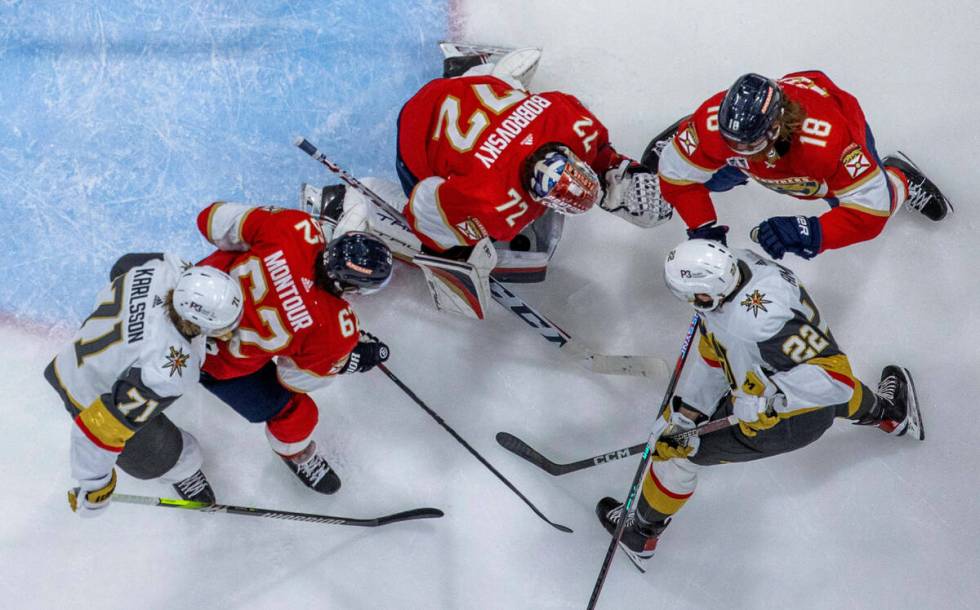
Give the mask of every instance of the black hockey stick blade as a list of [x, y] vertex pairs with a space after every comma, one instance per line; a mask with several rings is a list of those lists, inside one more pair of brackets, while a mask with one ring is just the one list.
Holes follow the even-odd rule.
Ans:
[[367, 519], [314, 514], [270, 509], [219, 504], [211, 505], [201, 502], [187, 500], [123, 494], [114, 494], [112, 498], [114, 502], [190, 510], [212, 513], [222, 513], [325, 524], [367, 527], [376, 527], [398, 522], [419, 519], [438, 518], [444, 516], [443, 511], [435, 508], [419, 508], [374, 518]]
[[559, 464], [547, 458], [517, 437], [507, 432], [498, 432], [495, 439], [502, 447], [533, 464], [553, 476], [559, 476], [631, 456], [642, 452], [645, 447], [645, 442], [626, 448], [569, 463]]

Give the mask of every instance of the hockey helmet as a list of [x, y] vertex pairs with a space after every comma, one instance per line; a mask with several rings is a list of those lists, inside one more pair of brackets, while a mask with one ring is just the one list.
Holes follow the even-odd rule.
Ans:
[[783, 96], [777, 82], [753, 72], [739, 77], [725, 95], [718, 114], [719, 128], [722, 135], [729, 147], [738, 154], [746, 156], [757, 154], [765, 149], [778, 136], [778, 127], [776, 122], [781, 113]]
[[[668, 288], [679, 299], [689, 303], [700, 311], [710, 311], [715, 309], [736, 289], [741, 276], [738, 266], [738, 259], [729, 249], [717, 241], [701, 239], [693, 239], [682, 243], [668, 253], [664, 268], [664, 277]], [[706, 295], [711, 298], [710, 304], [699, 300], [694, 295]]]
[[600, 181], [594, 170], [567, 147], [556, 144], [548, 144], [539, 149], [525, 162], [526, 186], [528, 191], [536, 201], [561, 213], [571, 215], [584, 213], [593, 207], [602, 197], [602, 189]]
[[243, 294], [239, 281], [226, 273], [210, 266], [191, 266], [179, 276], [173, 292], [173, 308], [179, 317], [198, 326], [203, 334], [214, 337], [225, 335], [237, 327], [243, 314]]
[[359, 294], [368, 294], [378, 291], [388, 283], [392, 272], [393, 260], [391, 250], [380, 238], [365, 232], [350, 231], [332, 240], [327, 246], [322, 256], [322, 261], [325, 274], [336, 286], [340, 292], [355, 292]]

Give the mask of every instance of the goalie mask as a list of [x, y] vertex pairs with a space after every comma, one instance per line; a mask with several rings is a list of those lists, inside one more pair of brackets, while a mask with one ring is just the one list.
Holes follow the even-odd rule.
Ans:
[[535, 201], [560, 213], [572, 215], [584, 213], [594, 206], [602, 197], [601, 183], [595, 171], [565, 146], [551, 144], [538, 149], [525, 163], [525, 185]]

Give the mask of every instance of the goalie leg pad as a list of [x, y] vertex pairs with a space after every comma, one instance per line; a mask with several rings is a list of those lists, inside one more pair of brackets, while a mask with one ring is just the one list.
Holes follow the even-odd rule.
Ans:
[[412, 261], [422, 269], [435, 306], [439, 310], [457, 314], [476, 319], [484, 319], [486, 308], [490, 298], [489, 277], [491, 271], [497, 263], [497, 254], [491, 243], [489, 238], [484, 238], [474, 246], [474, 250], [466, 262], [456, 261], [428, 255], [418, 255]]

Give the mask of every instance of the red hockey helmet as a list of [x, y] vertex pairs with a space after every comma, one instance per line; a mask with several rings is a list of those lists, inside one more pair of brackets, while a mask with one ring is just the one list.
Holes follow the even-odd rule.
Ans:
[[525, 183], [528, 191], [536, 201], [561, 213], [571, 215], [584, 213], [593, 207], [602, 197], [602, 188], [599, 178], [593, 169], [565, 146], [553, 143], [540, 148], [526, 160]]

